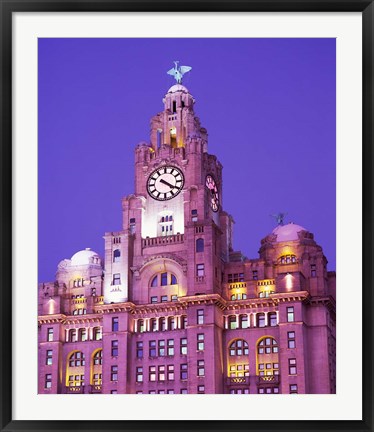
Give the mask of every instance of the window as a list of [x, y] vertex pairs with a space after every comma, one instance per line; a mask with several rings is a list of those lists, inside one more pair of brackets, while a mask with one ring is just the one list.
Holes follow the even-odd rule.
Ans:
[[285, 255], [281, 257], [280, 258], [280, 262], [281, 264], [285, 264], [296, 263], [297, 261], [296, 256], [294, 255]]
[[159, 365], [158, 368], [158, 380], [161, 381], [165, 381], [166, 377], [165, 370], [165, 365]]
[[191, 221], [193, 222], [197, 222], [198, 218], [198, 214], [197, 209], [192, 209], [191, 212]]
[[243, 339], [239, 339], [232, 342], [229, 347], [229, 355], [232, 356], [239, 356], [248, 355], [249, 353], [248, 343], [244, 340]]
[[143, 348], [143, 341], [138, 341], [136, 345], [136, 354], [137, 358], [143, 358], [143, 353], [144, 355]]
[[296, 363], [296, 359], [295, 358], [291, 358], [288, 360], [289, 366], [289, 375], [296, 375], [297, 373]]
[[196, 267], [196, 276], [199, 277], [203, 277], [205, 273], [204, 270], [204, 264], [197, 264]]
[[200, 238], [196, 240], [196, 252], [204, 252], [204, 239], [202, 238]]
[[92, 288], [91, 289], [91, 296], [96, 296], [96, 288], [94, 287]]
[[45, 389], [50, 389], [52, 386], [52, 374], [46, 374], [45, 377]]
[[96, 365], [102, 365], [102, 349], [99, 350], [94, 354], [93, 359], [93, 364]]
[[252, 272], [252, 279], [254, 280], [258, 280], [258, 272], [259, 271], [255, 270], [253, 271]]
[[149, 381], [152, 382], [156, 381], [156, 366], [149, 366]]
[[295, 348], [296, 348], [295, 336], [295, 332], [293, 331], [287, 333], [288, 337], [288, 348], [292, 349]]
[[181, 364], [180, 367], [180, 379], [183, 380], [187, 380], [188, 378], [188, 365], [186, 364]]
[[167, 295], [163, 295], [162, 297], [161, 295], [161, 302], [167, 302], [168, 300], [168, 296]]
[[158, 297], [156, 296], [151, 296], [150, 301], [152, 304], [157, 303], [158, 301]]
[[269, 387], [265, 388], [258, 388], [258, 393], [261, 394], [278, 394], [279, 392], [279, 388], [277, 387]]
[[150, 287], [151, 286], [152, 287], [157, 287], [158, 285], [158, 277], [157, 275], [153, 277], [151, 283]]
[[68, 378], [68, 386], [71, 387], [79, 387], [84, 386], [84, 375], [69, 375]]
[[180, 320], [181, 325], [181, 329], [186, 329], [187, 325], [187, 316], [183, 315], [182, 317], [181, 315], [181, 322]]
[[181, 338], [180, 341], [180, 353], [183, 355], [187, 355], [187, 338]]
[[87, 334], [86, 329], [79, 329], [78, 335], [79, 333], [79, 337], [78, 339], [83, 342], [87, 340]]
[[102, 338], [102, 328], [100, 327], [95, 327], [93, 330], [93, 336], [94, 340], [101, 340]]
[[150, 321], [150, 328], [152, 332], [154, 332], [158, 330], [157, 321], [155, 318], [152, 318]]
[[264, 313], [261, 313], [257, 314], [257, 327], [265, 327], [265, 315]]
[[115, 357], [118, 356], [118, 340], [112, 340], [111, 343], [111, 356]]
[[97, 374], [93, 374], [93, 378], [92, 381], [93, 385], [94, 385], [98, 386], [102, 384], [102, 374], [100, 373], [101, 374], [95, 373]]
[[199, 351], [203, 351], [204, 349], [204, 334], [197, 334], [197, 350]]
[[236, 316], [232, 315], [230, 316], [229, 317], [229, 329], [236, 329], [237, 327], [237, 325]]
[[165, 340], [159, 340], [158, 343], [158, 355], [161, 356], [165, 356]]
[[111, 389], [110, 394], [116, 394], [119, 392], [116, 390], [112, 390]]
[[270, 326], [277, 326], [277, 314], [274, 312], [272, 312], [268, 314], [268, 319]]
[[205, 364], [204, 360], [198, 360], [197, 363], [197, 376], [200, 377], [204, 376], [205, 374]]
[[175, 330], [176, 328], [176, 322], [175, 317], [169, 317], [168, 320], [168, 326], [169, 330]]
[[241, 282], [245, 281], [244, 280], [244, 273], [235, 273], [233, 274], [228, 274], [228, 283]]
[[136, 370], [136, 382], [143, 382], [143, 367], [137, 367]]
[[186, 389], [181, 389], [180, 392], [180, 394], [188, 394], [188, 390]]
[[171, 285], [176, 285], [177, 283], [177, 277], [176, 279], [175, 275], [171, 274]]
[[117, 332], [119, 329], [119, 318], [117, 317], [113, 317], [112, 320], [112, 330], [113, 332]]
[[249, 377], [249, 364], [247, 363], [243, 364], [234, 364], [230, 365], [230, 376], [231, 378], [238, 377]]
[[172, 302], [176, 302], [178, 300], [178, 296], [177, 295], [173, 295], [172, 294], [171, 299]]
[[167, 355], [170, 356], [174, 356], [174, 339], [171, 339], [167, 340]]
[[118, 379], [118, 366], [116, 365], [112, 365], [111, 368], [111, 381], [117, 381]]
[[118, 262], [120, 261], [121, 253], [119, 249], [115, 249], [117, 250], [114, 250], [113, 255], [113, 262]]
[[47, 331], [47, 341], [53, 341], [53, 328], [48, 328]]
[[165, 272], [166, 273], [162, 273], [161, 276], [161, 286], [165, 286], [168, 285], [168, 280], [167, 282], [168, 278], [168, 274]]
[[248, 315], [240, 315], [239, 318], [240, 328], [245, 329], [249, 327], [248, 322]]
[[167, 390], [167, 394], [174, 394], [174, 390]]
[[130, 234], [134, 234], [136, 231], [136, 219], [134, 218], [130, 218], [129, 223]]
[[316, 266], [317, 265], [313, 264], [309, 267], [311, 267], [311, 277], [316, 277]]
[[270, 376], [279, 375], [279, 363], [268, 362], [266, 363], [259, 363], [258, 366], [258, 374], [261, 376]]
[[173, 381], [175, 379], [174, 370], [174, 365], [168, 365], [167, 368], [167, 380], [169, 381]]
[[159, 327], [161, 331], [165, 331], [166, 329], [166, 319], [163, 317], [159, 319]]
[[156, 341], [154, 340], [150, 341], [149, 342], [149, 356], [152, 357], [156, 357], [157, 353], [156, 352]]
[[69, 366], [71, 367], [75, 367], [84, 366], [85, 364], [85, 357], [83, 353], [79, 351], [72, 353], [69, 358]]
[[205, 386], [203, 385], [199, 385], [197, 389], [198, 390], [198, 394], [204, 394], [205, 392]]
[[294, 307], [287, 307], [287, 322], [294, 322]]
[[113, 274], [113, 281], [112, 285], [120, 285], [121, 283], [121, 278], [119, 273], [115, 273], [117, 274]]
[[204, 311], [203, 309], [199, 309], [198, 311], [197, 309], [197, 324], [201, 325], [204, 324]]
[[297, 394], [298, 392], [297, 384], [291, 384], [289, 387], [289, 393], [292, 394]]
[[138, 331], [141, 333], [145, 331], [145, 327], [144, 320], [140, 319], [138, 321]]
[[258, 354], [265, 354], [278, 353], [278, 346], [276, 340], [272, 338], [268, 337], [263, 339], [258, 343]]
[[46, 353], [46, 365], [52, 365], [53, 361], [53, 351], [51, 350], [47, 350]]

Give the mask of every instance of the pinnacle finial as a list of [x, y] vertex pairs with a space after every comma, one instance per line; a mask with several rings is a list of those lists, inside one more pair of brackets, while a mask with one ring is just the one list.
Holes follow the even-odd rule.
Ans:
[[284, 220], [287, 213], [279, 212], [280, 213], [269, 215], [272, 217], [277, 221], [278, 227], [279, 225], [283, 226], [284, 224]]
[[183, 75], [188, 72], [193, 68], [189, 66], [178, 66], [179, 62], [180, 61], [174, 61], [175, 67], [169, 70], [167, 73], [168, 74], [174, 77], [178, 84], [181, 84]]

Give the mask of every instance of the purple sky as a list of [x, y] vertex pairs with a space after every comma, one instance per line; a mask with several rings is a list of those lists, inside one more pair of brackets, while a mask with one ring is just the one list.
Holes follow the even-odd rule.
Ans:
[[38, 158], [39, 192], [38, 196], [39, 222], [39, 281], [53, 281], [58, 262], [89, 246], [103, 257], [103, 232], [121, 230], [121, 198], [134, 190], [134, 147], [141, 141], [149, 141], [149, 122], [151, 117], [163, 109], [162, 98], [174, 81], [166, 72], [176, 60], [193, 68], [182, 82], [196, 99], [195, 110], [209, 134], [209, 152], [217, 155], [223, 166], [223, 206], [235, 219], [234, 247], [250, 258], [257, 258], [260, 242], [276, 225], [270, 214], [287, 211], [286, 222], [296, 222], [315, 234], [316, 241], [322, 246], [329, 262], [328, 269], [335, 270], [335, 224], [336, 217], [335, 172], [335, 39], [39, 39], [39, 141]]

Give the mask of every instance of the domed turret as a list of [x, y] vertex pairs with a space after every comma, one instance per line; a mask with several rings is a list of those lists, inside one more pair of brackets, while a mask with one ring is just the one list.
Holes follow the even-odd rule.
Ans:
[[272, 232], [272, 234], [276, 235], [276, 242], [293, 241], [298, 240], [299, 238], [298, 234], [302, 231], [307, 231], [306, 229], [299, 225], [295, 224], [291, 222], [285, 225], [278, 225]]
[[75, 266], [90, 265], [95, 264], [99, 265], [100, 263], [100, 259], [98, 254], [89, 248], [84, 249], [86, 250], [82, 250], [74, 254], [71, 259], [71, 266]]

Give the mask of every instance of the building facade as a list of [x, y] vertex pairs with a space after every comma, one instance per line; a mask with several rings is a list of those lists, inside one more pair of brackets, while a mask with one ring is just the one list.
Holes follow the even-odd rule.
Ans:
[[258, 258], [249, 259], [233, 249], [233, 218], [222, 209], [222, 166], [216, 156], [207, 153], [207, 132], [194, 113], [194, 98], [182, 84], [174, 84], [163, 98], [164, 110], [151, 119], [150, 143], [140, 143], [135, 150], [135, 192], [122, 200], [123, 227], [121, 231], [105, 233], [105, 255], [102, 260], [93, 250], [85, 249], [59, 263], [55, 281], [40, 284], [38, 292], [39, 393], [102, 394], [126, 393], [135, 394], [214, 394], [219, 393], [246, 394], [335, 393], [335, 272], [327, 272], [327, 260], [311, 232], [296, 224], [280, 224], [261, 241]]

